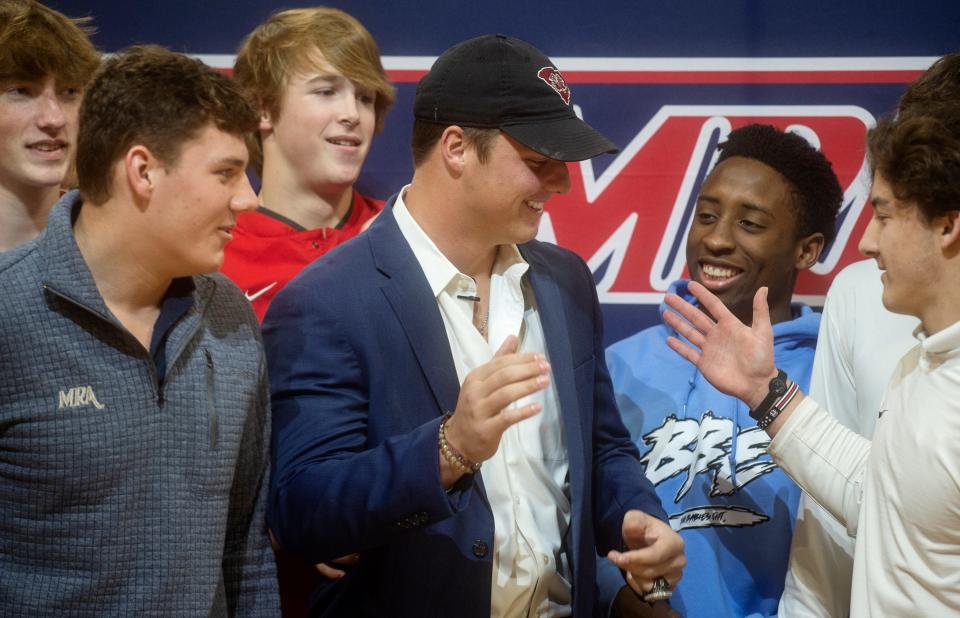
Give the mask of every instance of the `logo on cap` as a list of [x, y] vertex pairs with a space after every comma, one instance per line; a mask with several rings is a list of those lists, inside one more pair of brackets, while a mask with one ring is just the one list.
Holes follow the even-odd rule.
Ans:
[[570, 103], [571, 92], [560, 72], [556, 69], [552, 67], [544, 67], [539, 70], [537, 74], [540, 79], [550, 86], [559, 95], [568, 106]]

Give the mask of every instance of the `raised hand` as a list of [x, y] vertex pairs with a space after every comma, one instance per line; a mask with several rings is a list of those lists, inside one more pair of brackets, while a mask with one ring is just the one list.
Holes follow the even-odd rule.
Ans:
[[679, 581], [686, 563], [683, 540], [668, 524], [648, 514], [638, 510], [631, 510], [626, 513], [622, 526], [622, 536], [628, 552], [610, 551], [607, 556], [613, 563], [626, 572], [626, 582], [638, 594], [642, 596], [651, 589], [656, 578], [664, 577], [672, 587]]
[[751, 408], [756, 407], [766, 396], [770, 379], [776, 375], [773, 357], [773, 337], [767, 302], [767, 287], [760, 287], [753, 300], [753, 318], [751, 326], [746, 326], [735, 317], [718, 298], [697, 282], [691, 281], [688, 288], [708, 314], [674, 294], [667, 295], [664, 302], [677, 313], [665, 312], [663, 317], [667, 323], [689, 341], [691, 345], [673, 336], [668, 338], [668, 346], [696, 366], [708, 381], [721, 391], [742, 400]]
[[[517, 400], [548, 387], [550, 367], [542, 353], [515, 353], [519, 342], [515, 336], [509, 336], [490, 361], [478, 367], [468, 374], [461, 388], [455, 412], [445, 425], [446, 441], [467, 459], [475, 463], [483, 462], [496, 452], [503, 432], [510, 426], [540, 412], [541, 406], [535, 403], [515, 408], [507, 408]], [[454, 474], [441, 455], [441, 475], [446, 487], [460, 475]]]

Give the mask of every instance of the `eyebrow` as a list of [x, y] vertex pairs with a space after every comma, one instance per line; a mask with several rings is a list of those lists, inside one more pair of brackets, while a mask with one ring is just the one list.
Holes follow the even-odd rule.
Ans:
[[305, 82], [307, 84], [312, 84], [319, 81], [338, 82], [347, 80], [346, 76], [332, 74], [328, 73], [320, 73]]
[[[748, 202], [741, 202], [736, 205], [751, 211], [755, 211], [766, 215], [772, 217], [774, 216], [771, 210], [762, 206]], [[708, 195], [700, 194], [697, 199], [697, 201], [706, 201], [714, 204], [718, 204], [721, 202], [718, 198]]]
[[773, 217], [773, 212], [769, 208], [762, 206], [750, 203], [745, 202], [738, 205], [748, 210], [759, 212], [768, 216]]
[[220, 166], [226, 165], [245, 168], [247, 164], [245, 160], [241, 158], [231, 157], [224, 157], [216, 162], [215, 166], [219, 167]]
[[883, 206], [886, 206], [890, 204], [889, 200], [883, 197], [879, 196], [871, 196], [870, 201], [871, 207], [875, 208]]

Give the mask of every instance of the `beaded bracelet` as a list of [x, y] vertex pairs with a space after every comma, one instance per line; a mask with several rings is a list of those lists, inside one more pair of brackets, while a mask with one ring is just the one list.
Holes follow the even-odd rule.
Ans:
[[452, 413], [446, 413], [440, 422], [438, 436], [438, 447], [445, 460], [452, 465], [463, 474], [475, 474], [481, 467], [481, 463], [472, 463], [447, 442], [445, 434], [445, 426], [447, 421], [452, 417]]

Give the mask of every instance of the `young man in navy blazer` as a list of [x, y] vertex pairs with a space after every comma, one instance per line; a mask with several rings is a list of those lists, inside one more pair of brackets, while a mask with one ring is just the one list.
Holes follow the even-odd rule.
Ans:
[[274, 460], [269, 521], [283, 548], [314, 563], [359, 551], [360, 563], [316, 599], [316, 615], [471, 616], [591, 615], [595, 609], [595, 562], [598, 551], [610, 556], [635, 591], [651, 600], [666, 597], [684, 567], [683, 542], [670, 528], [617, 411], [603, 354], [600, 313], [591, 272], [572, 252], [533, 240], [548, 197], [570, 189], [566, 163], [617, 150], [612, 143], [575, 116], [563, 77], [544, 54], [524, 42], [497, 34], [469, 40], [443, 53], [417, 88], [413, 137], [414, 176], [368, 231], [312, 264], [277, 296], [263, 321], [274, 410]]

